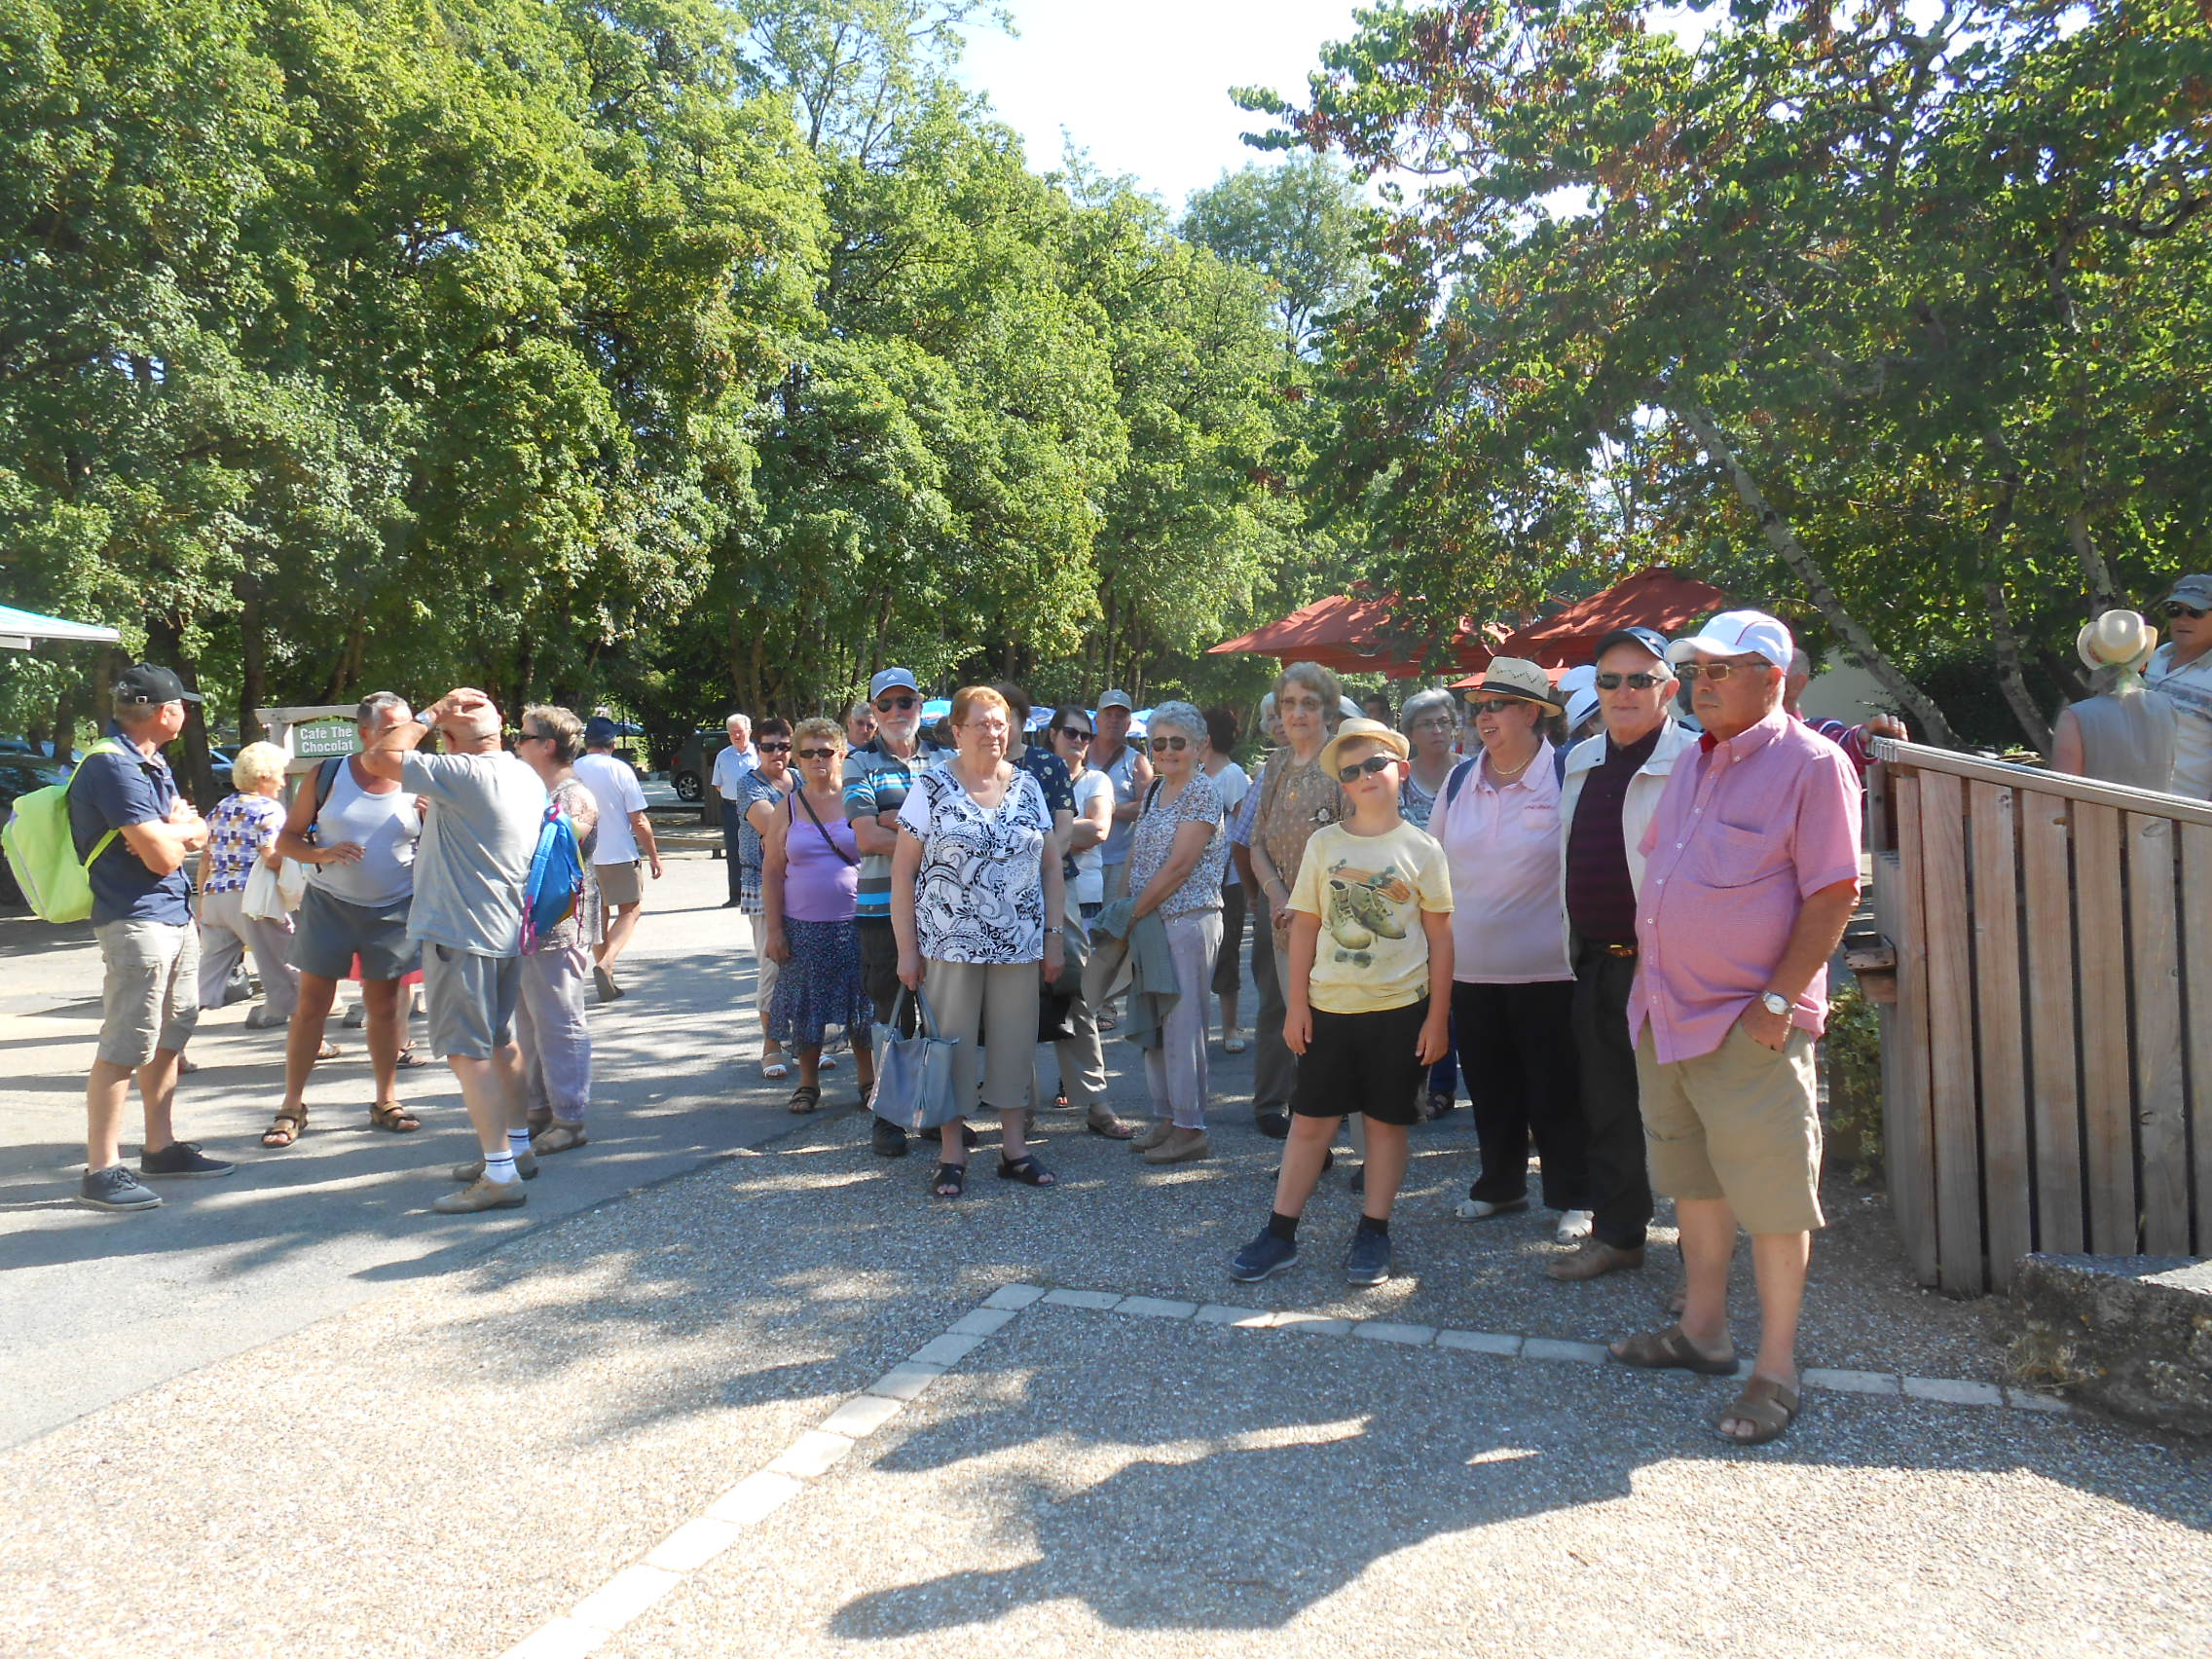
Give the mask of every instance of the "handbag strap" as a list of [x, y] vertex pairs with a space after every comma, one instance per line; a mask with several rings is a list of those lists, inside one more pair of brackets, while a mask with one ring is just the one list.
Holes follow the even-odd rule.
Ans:
[[829, 834], [826, 828], [809, 801], [805, 797], [804, 784], [792, 792], [792, 796], [787, 797], [787, 815], [790, 799], [795, 797], [806, 812], [823, 840], [848, 867], [858, 867], [859, 860], [847, 855]]
[[918, 1008], [917, 1034], [931, 1041], [940, 1041], [938, 1026], [926, 993], [919, 989], [908, 989], [903, 982], [891, 1012], [890, 1028], [896, 1032], [901, 1023], [901, 1009], [910, 999]]

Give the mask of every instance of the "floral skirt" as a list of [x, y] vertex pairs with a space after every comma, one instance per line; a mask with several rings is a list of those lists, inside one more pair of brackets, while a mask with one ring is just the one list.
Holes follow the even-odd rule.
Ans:
[[775, 1042], [802, 1048], [822, 1047], [829, 1027], [840, 1027], [846, 1036], [865, 1042], [873, 1012], [864, 990], [859, 935], [855, 921], [816, 922], [787, 919], [783, 925], [791, 955], [777, 977], [768, 1017], [768, 1033]]

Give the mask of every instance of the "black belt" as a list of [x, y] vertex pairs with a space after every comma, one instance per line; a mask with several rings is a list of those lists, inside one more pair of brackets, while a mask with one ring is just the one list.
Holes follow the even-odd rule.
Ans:
[[1631, 944], [1611, 943], [1584, 940], [1580, 942], [1582, 949], [1589, 952], [1603, 954], [1617, 958], [1635, 960], [1639, 954], [1638, 946]]

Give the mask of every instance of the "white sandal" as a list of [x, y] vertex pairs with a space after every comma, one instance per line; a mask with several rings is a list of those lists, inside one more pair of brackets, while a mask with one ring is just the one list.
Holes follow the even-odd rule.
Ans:
[[790, 1069], [785, 1056], [780, 1052], [772, 1056], [764, 1056], [762, 1060], [762, 1073], [765, 1078], [773, 1080], [781, 1080], [790, 1076]]

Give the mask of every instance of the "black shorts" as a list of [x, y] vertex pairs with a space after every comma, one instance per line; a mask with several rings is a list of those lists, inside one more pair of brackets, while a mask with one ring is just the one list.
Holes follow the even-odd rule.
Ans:
[[1349, 1014], [1311, 1011], [1312, 1037], [1305, 1054], [1299, 1058], [1291, 1110], [1294, 1115], [1320, 1118], [1363, 1115], [1381, 1123], [1410, 1127], [1421, 1119], [1419, 1097], [1427, 1074], [1418, 1055], [1419, 1038], [1430, 1009], [1426, 998], [1396, 1009]]

